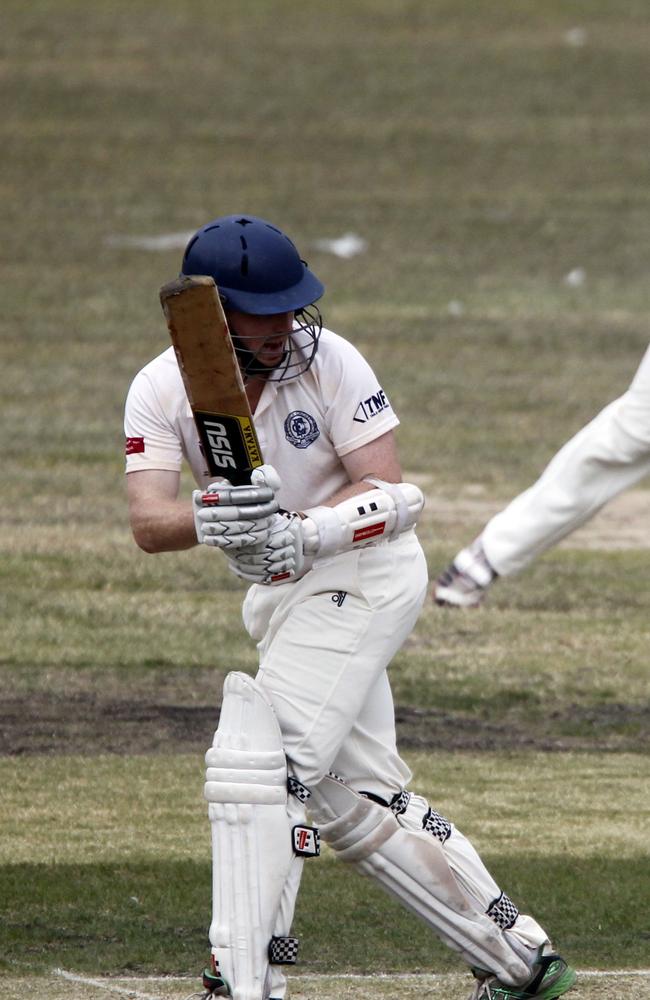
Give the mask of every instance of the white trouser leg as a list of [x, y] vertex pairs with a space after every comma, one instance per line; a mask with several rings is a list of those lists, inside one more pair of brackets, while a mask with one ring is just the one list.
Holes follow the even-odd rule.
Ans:
[[[384, 672], [414, 626], [427, 591], [426, 563], [416, 536], [402, 537], [398, 541], [377, 548], [351, 553], [314, 570], [295, 584], [273, 615], [260, 649], [260, 669], [257, 679], [272, 705], [282, 733], [290, 770], [309, 788], [330, 771], [352, 734], [355, 744], [348, 754], [380, 757], [380, 769], [385, 755], [377, 744], [390, 739], [394, 758], [394, 722], [390, 689]], [[375, 725], [366, 708], [370, 696], [379, 711], [379, 724]], [[336, 582], [346, 577], [349, 590], [335, 591]]]
[[[357, 870], [374, 878], [382, 887], [428, 923], [445, 943], [460, 954], [472, 966], [494, 973], [505, 983], [518, 984], [528, 980], [535, 955], [525, 937], [534, 937], [536, 946], [547, 942], [546, 934], [531, 918], [522, 940], [510, 930], [516, 919], [516, 909], [502, 894], [469, 842], [421, 799], [405, 808], [401, 823], [389, 808], [363, 797], [340, 781], [325, 777], [312, 791], [310, 810], [319, 824], [322, 836], [342, 860], [352, 863]], [[422, 826], [422, 802], [427, 807], [426, 826]]]
[[[374, 786], [388, 794], [408, 780], [410, 773], [399, 757], [395, 746], [394, 713], [386, 667], [412, 628], [427, 592], [426, 563], [414, 533], [378, 549], [351, 553], [316, 568], [300, 580], [284, 588], [251, 587], [244, 610], [245, 624], [253, 637], [265, 636], [259, 645], [260, 669], [256, 681], [271, 705], [279, 723], [290, 772], [308, 787], [323, 777], [334, 764], [348, 767], [353, 776], [371, 777]], [[299, 864], [293, 863], [286, 877], [274, 934], [285, 935], [291, 922], [299, 880]], [[266, 997], [284, 997], [285, 981], [278, 967], [270, 967]]]
[[650, 473], [650, 348], [646, 353], [629, 390], [607, 406], [560, 449], [537, 481], [488, 522], [481, 536], [484, 552], [491, 566], [501, 575], [516, 573], [544, 551], [584, 523], [615, 496], [634, 485]]

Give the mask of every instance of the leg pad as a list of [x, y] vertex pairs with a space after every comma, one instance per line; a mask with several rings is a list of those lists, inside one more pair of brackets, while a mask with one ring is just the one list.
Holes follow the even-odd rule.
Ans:
[[[430, 925], [444, 943], [461, 954], [469, 965], [490, 970], [507, 982], [525, 982], [530, 976], [530, 968], [520, 951], [515, 950], [495, 916], [485, 912], [490, 900], [503, 900], [498, 888], [469, 843], [444, 818], [433, 812], [420, 796], [401, 797], [397, 817], [392, 810], [361, 795], [340, 781], [327, 777], [312, 788], [311, 810], [320, 827], [323, 838], [342, 860], [350, 861], [358, 871], [375, 879], [383, 888]], [[493, 903], [506, 920], [507, 903]], [[459, 868], [458, 857], [463, 859], [464, 872]], [[483, 907], [479, 901], [482, 896], [487, 899]]]

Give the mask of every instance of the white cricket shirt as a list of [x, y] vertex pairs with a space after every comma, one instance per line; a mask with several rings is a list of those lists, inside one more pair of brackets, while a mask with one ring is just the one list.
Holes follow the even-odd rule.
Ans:
[[[294, 510], [321, 504], [350, 481], [340, 459], [397, 426], [399, 422], [371, 367], [353, 345], [331, 331], [323, 329], [314, 361], [309, 371], [297, 378], [282, 382], [267, 381], [254, 415], [254, 421], [264, 460], [278, 471], [283, 485], [277, 497], [282, 507]], [[198, 487], [203, 488], [215, 478], [208, 471], [174, 352], [171, 347], [141, 369], [130, 387], [125, 407], [126, 471], [155, 470], [180, 471], [184, 458], [189, 463]]]

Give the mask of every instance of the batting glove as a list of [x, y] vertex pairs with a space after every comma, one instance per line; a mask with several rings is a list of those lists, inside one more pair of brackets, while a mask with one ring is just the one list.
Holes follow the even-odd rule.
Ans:
[[230, 551], [265, 543], [269, 536], [274, 517], [279, 509], [279, 503], [275, 496], [281, 485], [277, 471], [269, 464], [254, 470], [251, 476], [251, 485], [234, 487], [226, 481], [211, 483], [205, 491], [195, 490], [192, 495], [195, 529], [199, 543]]
[[303, 544], [302, 521], [297, 512], [273, 515], [269, 532], [265, 540], [257, 545], [228, 553], [229, 567], [235, 575], [252, 583], [265, 584], [276, 584], [303, 576], [314, 562], [303, 554]]
[[487, 589], [498, 575], [487, 560], [479, 538], [471, 546], [460, 551], [450, 565], [438, 578], [434, 587], [434, 602], [441, 606], [469, 608], [476, 607], [481, 603]]

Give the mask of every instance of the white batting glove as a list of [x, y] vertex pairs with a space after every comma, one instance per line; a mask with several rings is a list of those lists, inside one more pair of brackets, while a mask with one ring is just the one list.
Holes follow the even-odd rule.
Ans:
[[303, 576], [314, 562], [303, 555], [303, 544], [302, 522], [299, 515], [295, 513], [288, 514], [275, 514], [271, 519], [271, 527], [265, 540], [257, 545], [228, 553], [229, 567], [235, 575], [252, 583], [271, 585], [281, 583]]
[[233, 487], [227, 481], [211, 483], [205, 491], [195, 490], [192, 495], [195, 528], [198, 542], [229, 551], [262, 544], [267, 540], [279, 505], [276, 496], [281, 484], [276, 470], [269, 464], [254, 470], [251, 476], [251, 485]]
[[477, 607], [482, 601], [487, 589], [491, 585], [498, 575], [488, 561], [479, 538], [474, 541], [471, 546], [460, 551], [446, 570], [442, 572], [436, 581], [433, 594], [435, 603], [442, 606], [468, 608]]

